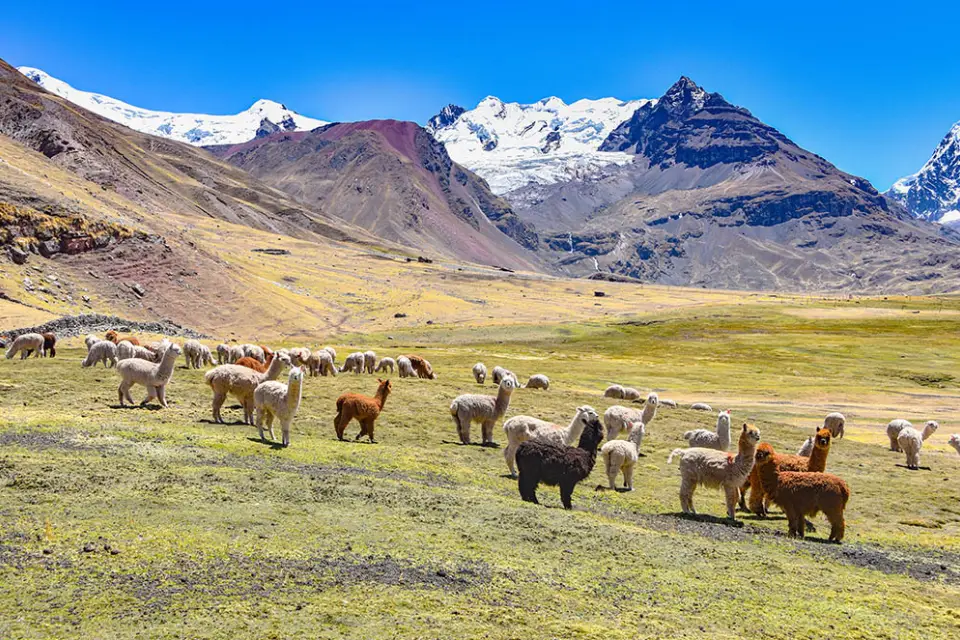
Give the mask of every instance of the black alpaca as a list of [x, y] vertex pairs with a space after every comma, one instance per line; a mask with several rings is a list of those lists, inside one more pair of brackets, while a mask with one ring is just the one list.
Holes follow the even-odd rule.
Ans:
[[587, 425], [581, 436], [577, 448], [569, 447], [563, 444], [545, 440], [533, 439], [521, 443], [517, 450], [516, 461], [519, 472], [518, 489], [523, 500], [537, 504], [536, 489], [541, 482], [549, 486], [559, 486], [562, 502], [565, 509], [572, 509], [571, 500], [575, 485], [588, 477], [594, 466], [599, 445], [603, 438], [603, 429], [598, 416], [594, 416]]

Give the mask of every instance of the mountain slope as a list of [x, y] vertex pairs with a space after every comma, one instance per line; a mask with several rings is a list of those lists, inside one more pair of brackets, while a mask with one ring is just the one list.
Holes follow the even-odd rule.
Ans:
[[533, 228], [520, 222], [506, 202], [492, 193], [484, 181], [451, 160], [444, 147], [425, 130], [412, 122], [381, 120], [364, 122], [334, 124], [308, 133], [278, 133], [239, 145], [212, 149], [215, 153], [258, 178], [282, 190], [309, 206], [315, 206], [384, 238], [431, 253], [491, 265], [527, 269], [543, 266], [532, 250], [540, 243]]
[[144, 133], [194, 145], [236, 144], [252, 139], [262, 130], [306, 131], [327, 124], [327, 122], [303, 116], [288, 109], [282, 104], [268, 100], [258, 100], [249, 109], [234, 115], [217, 115], [163, 112], [139, 108], [105, 95], [79, 90], [39, 69], [22, 66], [17, 69], [31, 80], [50, 92], [103, 117]]
[[955, 235], [913, 219], [903, 208], [881, 196], [867, 181], [842, 172], [822, 158], [797, 146], [779, 131], [683, 77], [659, 101], [644, 105], [611, 133], [600, 148], [634, 155], [634, 161], [590, 179], [522, 189], [506, 195], [522, 218], [537, 225], [555, 263], [571, 274], [611, 272], [660, 283], [749, 289], [883, 291], [956, 291], [960, 285], [960, 246]]
[[589, 176], [611, 164], [625, 164], [633, 159], [626, 153], [598, 153], [598, 148], [608, 134], [648, 100], [622, 101], [612, 98], [593, 100], [583, 99], [568, 105], [555, 96], [530, 104], [506, 103], [490, 95], [469, 112], [456, 105], [449, 105], [429, 121], [426, 128], [440, 141], [444, 143], [453, 159], [486, 179], [495, 193], [504, 193], [524, 186], [529, 183], [546, 184]]
[[931, 157], [918, 172], [897, 181], [885, 194], [899, 202], [918, 218], [934, 222], [960, 224], [960, 123], [956, 123], [951, 129], [938, 146]]

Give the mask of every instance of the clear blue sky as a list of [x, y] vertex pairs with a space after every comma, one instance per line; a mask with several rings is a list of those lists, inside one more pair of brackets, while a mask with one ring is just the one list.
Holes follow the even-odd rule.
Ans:
[[98, 91], [146, 108], [232, 114], [265, 96], [302, 113], [331, 121], [388, 117], [424, 121], [449, 101], [469, 107], [491, 93], [509, 101], [533, 101], [553, 94], [569, 102], [582, 97], [657, 97], [682, 74], [753, 112], [807, 148], [884, 189], [895, 179], [918, 169], [960, 114], [960, 54], [955, 30], [960, 14], [958, 3], [917, 1], [905, 3], [812, 0], [805, 2], [595, 2], [541, 1], [435, 2], [204, 2], [124, 3], [49, 0], [42, 3], [7, 3], [0, 16], [0, 56], [12, 64], [37, 66], [81, 89]]

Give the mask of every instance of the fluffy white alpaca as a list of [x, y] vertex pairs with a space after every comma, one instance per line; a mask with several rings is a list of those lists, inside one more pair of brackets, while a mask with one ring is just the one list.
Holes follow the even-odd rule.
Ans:
[[484, 384], [486, 378], [487, 372], [487, 368], [482, 362], [478, 362], [473, 366], [472, 371], [473, 375], [475, 379], [478, 384]]
[[693, 410], [706, 411], [712, 411], [712, 407], [706, 403], [696, 402], [698, 403], [694, 403], [689, 407]]
[[823, 427], [829, 430], [833, 438], [841, 439], [843, 437], [845, 424], [845, 417], [842, 413], [836, 412], [832, 412], [825, 417]]
[[375, 372], [388, 372], [391, 374], [395, 372], [396, 362], [393, 358], [389, 357], [385, 357], [380, 360], [375, 369]]
[[365, 361], [363, 352], [355, 352], [348, 355], [345, 360], [344, 364], [340, 369], [341, 372], [352, 372], [356, 374], [360, 374], [364, 372]]
[[728, 519], [735, 520], [735, 511], [741, 489], [754, 465], [757, 445], [760, 440], [760, 433], [758, 429], [745, 423], [739, 438], [738, 451], [736, 457], [729, 453], [712, 449], [693, 447], [685, 449], [674, 449], [668, 458], [668, 465], [674, 457], [680, 457], [680, 470], [681, 474], [680, 497], [681, 507], [684, 513], [695, 514], [693, 495], [697, 486], [724, 488]]
[[462, 444], [470, 444], [470, 429], [473, 422], [481, 422], [482, 434], [482, 445], [487, 446], [495, 446], [493, 439], [493, 431], [495, 424], [507, 411], [512, 393], [517, 386], [512, 378], [506, 378], [500, 382], [497, 396], [492, 396], [480, 394], [463, 394], [455, 398], [450, 406], [450, 413], [452, 417]]
[[26, 359], [33, 352], [36, 357], [40, 357], [44, 344], [44, 339], [41, 334], [33, 333], [25, 333], [14, 339], [6, 353], [6, 358], [11, 359], [19, 352], [21, 356], [21, 360]]
[[397, 359], [397, 366], [400, 379], [401, 378], [413, 377], [414, 378], [418, 377], [416, 372], [412, 365], [411, 361], [405, 356], [399, 356]]
[[904, 452], [906, 457], [906, 464], [909, 469], [919, 469], [920, 453], [924, 442], [935, 433], [939, 426], [937, 422], [931, 420], [926, 423], [922, 433], [911, 427], [905, 427], [901, 429], [898, 435], [898, 442], [900, 450]]
[[521, 443], [534, 438], [544, 439], [569, 446], [577, 442], [586, 426], [593, 420], [599, 417], [595, 410], [589, 406], [585, 405], [578, 408], [570, 423], [566, 427], [526, 415], [515, 416], [506, 421], [503, 428], [509, 444], [504, 450], [504, 458], [511, 477], [517, 477], [516, 466], [516, 453]]
[[712, 432], [706, 429], [698, 429], [685, 432], [683, 436], [690, 447], [699, 447], [727, 451], [729, 448], [731, 439], [730, 428], [730, 415], [729, 410], [725, 410], [718, 413], [716, 428], [716, 432]]
[[535, 389], [548, 390], [550, 385], [550, 380], [545, 374], [535, 374], [529, 378], [524, 388]]
[[363, 353], [363, 370], [365, 373], [372, 374], [375, 372], [377, 357], [375, 351], [369, 350]]
[[124, 406], [124, 401], [134, 404], [130, 394], [131, 387], [135, 384], [141, 384], [147, 388], [147, 396], [140, 405], [144, 405], [155, 397], [165, 409], [168, 405], [165, 396], [165, 390], [172, 377], [176, 360], [182, 349], [176, 344], [168, 344], [163, 348], [162, 357], [159, 363], [152, 363], [142, 359], [132, 358], [118, 362], [116, 370], [122, 379], [118, 388], [118, 395], [121, 406]]
[[901, 449], [898, 443], [898, 437], [900, 432], [905, 428], [911, 428], [914, 426], [910, 422], [904, 419], [894, 419], [887, 424], [886, 431], [890, 444], [890, 451], [900, 452]]
[[269, 431], [270, 439], [274, 441], [273, 422], [274, 417], [278, 418], [281, 426], [282, 436], [282, 446], [287, 447], [290, 443], [290, 427], [300, 405], [302, 393], [303, 370], [294, 366], [289, 373], [287, 384], [276, 381], [264, 381], [255, 388], [254, 395], [254, 402], [256, 409], [256, 422], [261, 440], [264, 440], [264, 420]]
[[277, 379], [284, 366], [290, 365], [290, 359], [286, 354], [278, 351], [265, 373], [260, 373], [244, 366], [233, 364], [221, 365], [212, 369], [205, 374], [205, 380], [214, 392], [212, 404], [214, 422], [223, 423], [221, 408], [228, 395], [232, 395], [240, 401], [244, 411], [244, 423], [254, 425], [254, 393], [257, 386], [263, 382]]
[[84, 338], [84, 343], [89, 352], [93, 345], [102, 340], [94, 334], [89, 334]]
[[622, 385], [614, 384], [607, 387], [604, 392], [604, 397], [618, 399], [623, 399], [625, 394], [625, 389]]
[[101, 361], [105, 368], [116, 365], [118, 361], [117, 352], [117, 345], [110, 341], [106, 340], [100, 340], [89, 348], [88, 354], [81, 364], [83, 368], [94, 366]]
[[630, 424], [630, 430], [627, 440], [613, 440], [604, 444], [601, 450], [608, 479], [609, 489], [615, 489], [615, 482], [618, 473], [622, 472], [624, 480], [624, 486], [626, 490], [633, 491], [633, 472], [639, 456], [639, 452], [645, 432], [645, 425], [641, 422], [635, 422]]
[[953, 434], [949, 437], [948, 444], [951, 446], [960, 454], [960, 434]]

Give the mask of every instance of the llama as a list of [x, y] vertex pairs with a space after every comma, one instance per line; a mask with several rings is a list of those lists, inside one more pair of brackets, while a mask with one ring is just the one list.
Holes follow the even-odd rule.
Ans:
[[951, 446], [960, 454], [960, 434], [951, 434], [947, 443]]
[[375, 351], [369, 350], [363, 353], [363, 369], [365, 373], [372, 374], [375, 372], [377, 357]]
[[789, 535], [804, 538], [806, 524], [805, 517], [811, 517], [822, 511], [832, 526], [828, 541], [839, 543], [843, 540], [845, 531], [844, 510], [850, 496], [850, 489], [843, 480], [835, 475], [819, 472], [781, 471], [777, 463], [778, 456], [767, 442], [758, 447], [755, 455], [759, 480], [765, 492], [787, 514]]
[[266, 372], [260, 373], [252, 369], [234, 364], [219, 365], [205, 374], [205, 381], [213, 391], [212, 410], [214, 423], [224, 423], [221, 413], [222, 406], [228, 395], [233, 395], [243, 407], [245, 424], [254, 425], [254, 393], [257, 386], [263, 382], [277, 379], [284, 366], [291, 364], [289, 357], [279, 352], [272, 360]]
[[363, 352], [354, 352], [347, 356], [343, 366], [340, 368], [340, 372], [352, 372], [356, 374], [361, 374], [364, 370], [364, 356]]
[[397, 359], [397, 363], [398, 373], [400, 378], [417, 377], [417, 375], [409, 359], [405, 356], [399, 356]]
[[450, 413], [457, 429], [461, 444], [466, 445], [470, 444], [470, 430], [472, 422], [480, 422], [482, 430], [482, 446], [498, 446], [493, 440], [493, 431], [495, 424], [507, 411], [512, 393], [516, 386], [512, 378], [506, 378], [500, 382], [497, 396], [492, 396], [480, 394], [463, 394], [455, 398], [450, 406]]
[[604, 392], [604, 397], [616, 399], [623, 399], [625, 394], [625, 389], [622, 385], [614, 384], [607, 387]]
[[394, 359], [390, 357], [385, 357], [380, 360], [375, 368], [374, 373], [378, 373], [381, 372], [393, 374], [396, 366], [396, 363]]
[[419, 378], [426, 379], [437, 379], [438, 375], [433, 370], [430, 362], [418, 355], [407, 355], [407, 357], [410, 361], [411, 365]]
[[124, 406], [124, 401], [135, 404], [130, 395], [130, 388], [135, 384], [141, 384], [147, 388], [147, 397], [141, 402], [141, 406], [156, 398], [162, 407], [167, 408], [165, 393], [166, 387], [172, 377], [176, 360], [182, 349], [176, 344], [170, 344], [162, 351], [162, 357], [159, 363], [152, 363], [141, 359], [133, 358], [118, 362], [116, 370], [122, 379], [118, 388], [118, 395], [121, 407]]
[[548, 390], [550, 385], [549, 379], [546, 375], [540, 374], [535, 374], [529, 378], [524, 388], [535, 389]]
[[482, 385], [485, 381], [487, 374], [487, 368], [482, 362], [478, 362], [473, 366], [472, 371], [474, 377], [477, 383]]
[[683, 438], [688, 441], [688, 446], [693, 447], [699, 447], [727, 451], [729, 448], [731, 439], [730, 426], [730, 415], [729, 410], [725, 410], [718, 413], [716, 432], [711, 432], [705, 429], [699, 429], [688, 431], [683, 434]]
[[56, 358], [56, 348], [57, 336], [53, 333], [48, 332], [42, 334], [44, 341], [41, 353], [42, 357]]
[[[824, 472], [831, 445], [832, 433], [827, 427], [819, 429], [814, 439], [814, 448], [810, 457], [806, 457], [784, 454], [777, 454], [776, 459], [777, 471], [816, 472]], [[770, 498], [766, 493], [759, 476], [759, 470], [755, 467], [751, 472], [748, 482], [750, 488], [749, 511], [759, 516], [763, 517], [767, 515]]]
[[697, 447], [673, 450], [667, 460], [669, 465], [675, 456], [680, 458], [681, 485], [679, 493], [682, 511], [687, 514], [696, 515], [693, 503], [693, 495], [698, 485], [723, 488], [725, 492], [728, 519], [735, 520], [735, 512], [741, 489], [754, 465], [754, 456], [760, 437], [759, 429], [744, 422], [738, 444], [738, 452], [736, 456], [726, 452]]
[[624, 479], [624, 488], [628, 491], [633, 491], [633, 472], [639, 456], [639, 452], [645, 432], [645, 425], [641, 422], [631, 423], [627, 440], [612, 440], [603, 445], [601, 452], [604, 459], [608, 481], [609, 489], [614, 490], [617, 473], [622, 472]]
[[597, 414], [593, 410], [591, 419], [583, 430], [577, 447], [570, 447], [563, 443], [551, 439], [537, 438], [521, 443], [517, 451], [516, 460], [519, 471], [518, 480], [518, 489], [523, 500], [537, 504], [536, 489], [541, 482], [549, 486], [559, 486], [561, 501], [565, 509], [572, 509], [572, 496], [575, 486], [589, 476], [595, 464], [599, 445], [603, 438], [603, 428]]
[[829, 429], [833, 438], [842, 439], [844, 434], [845, 421], [845, 417], [842, 413], [836, 412], [832, 412], [825, 417], [823, 427]]
[[495, 385], [499, 385], [503, 379], [508, 377], [512, 379], [515, 387], [519, 389], [519, 382], [516, 376], [512, 371], [500, 366], [496, 366], [491, 373], [492, 380]]
[[[584, 405], [578, 408], [572, 420], [566, 427], [525, 415], [514, 416], [505, 422], [503, 428], [509, 444], [504, 450], [504, 457], [511, 478], [517, 478], [515, 463], [516, 453], [520, 445], [524, 442], [534, 438], [546, 439], [569, 446], [579, 439], [584, 429], [593, 419], [598, 417], [596, 412], [592, 407]], [[505, 379], [502, 385], [509, 379]], [[511, 379], [509, 384], [513, 384]]]
[[39, 357], [44, 344], [44, 338], [41, 334], [33, 333], [25, 333], [15, 338], [6, 352], [6, 358], [11, 359], [19, 352], [22, 360], [28, 358], [33, 353], [35, 353], [35, 357]]
[[920, 452], [923, 446], [923, 442], [933, 435], [939, 427], [938, 422], [930, 420], [926, 423], [922, 433], [912, 427], [906, 427], [900, 430], [897, 441], [901, 451], [905, 453], [906, 459], [906, 464], [909, 469], [915, 470], [919, 468]]
[[90, 348], [86, 357], [81, 363], [81, 366], [85, 368], [95, 366], [98, 362], [102, 362], [104, 367], [114, 366], [118, 363], [117, 352], [117, 346], [112, 342], [105, 340], [101, 340], [96, 343]]
[[290, 371], [287, 385], [277, 381], [264, 381], [255, 388], [254, 395], [254, 402], [256, 410], [256, 422], [261, 440], [265, 441], [264, 436], [264, 420], [269, 431], [271, 441], [274, 441], [273, 423], [274, 417], [278, 418], [281, 426], [282, 438], [282, 447], [288, 447], [290, 443], [290, 427], [300, 405], [302, 392], [303, 371], [297, 367], [293, 367]]
[[375, 422], [381, 412], [392, 389], [392, 385], [389, 379], [385, 380], [378, 379], [378, 388], [374, 398], [355, 393], [344, 393], [336, 400], [337, 413], [334, 424], [338, 439], [342, 441], [344, 432], [350, 421], [355, 418], [360, 423], [361, 429], [354, 440], [359, 440], [362, 436], [367, 435], [370, 443], [375, 443], [374, 436]]

